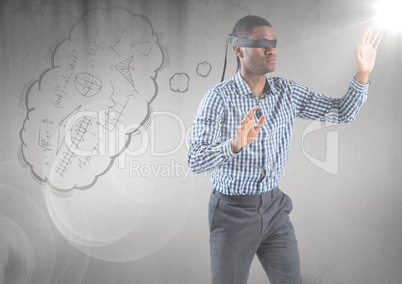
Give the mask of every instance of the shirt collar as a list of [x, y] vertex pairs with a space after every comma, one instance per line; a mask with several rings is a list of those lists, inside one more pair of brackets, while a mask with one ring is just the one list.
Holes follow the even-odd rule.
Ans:
[[[254, 96], [253, 92], [246, 82], [242, 76], [241, 75], [239, 70], [234, 77], [234, 80], [235, 86], [239, 95], [244, 96], [252, 95]], [[266, 84], [263, 96], [260, 98], [264, 98], [269, 95], [271, 87], [271, 91], [274, 91], [273, 86], [273, 82], [271, 78], [267, 78], [267, 84]]]
[[234, 77], [235, 86], [239, 95], [244, 96], [246, 96], [253, 93], [251, 89], [248, 85], [243, 78], [240, 73], [240, 71], [238, 71]]

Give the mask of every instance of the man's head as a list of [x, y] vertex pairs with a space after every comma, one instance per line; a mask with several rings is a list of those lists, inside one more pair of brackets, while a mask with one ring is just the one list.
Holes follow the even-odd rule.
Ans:
[[242, 18], [236, 23], [233, 29], [232, 34], [237, 37], [245, 39], [249, 39], [252, 33], [253, 28], [256, 27], [263, 26], [272, 27], [270, 23], [262, 17], [251, 15]]
[[[254, 75], [264, 75], [275, 70], [276, 58], [276, 45], [272, 45], [264, 47], [243, 47], [234, 45], [234, 50], [237, 57], [238, 63], [243, 72], [250, 73]], [[232, 35], [238, 38], [253, 40], [263, 40], [270, 41], [277, 40], [273, 32], [271, 24], [263, 18], [254, 15], [250, 15], [240, 19], [235, 25], [233, 29]]]

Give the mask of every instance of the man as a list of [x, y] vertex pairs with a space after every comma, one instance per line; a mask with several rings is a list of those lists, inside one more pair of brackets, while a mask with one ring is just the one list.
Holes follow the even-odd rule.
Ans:
[[253, 258], [257, 255], [271, 283], [301, 283], [299, 254], [294, 230], [289, 218], [292, 207], [292, 200], [278, 188], [279, 181], [287, 162], [294, 119], [297, 117], [337, 123], [353, 122], [367, 97], [369, 76], [374, 66], [377, 48], [381, 40], [380, 34], [373, 35], [373, 29], [368, 27], [356, 52], [357, 71], [345, 95], [339, 99], [316, 93], [307, 88], [287, 79], [275, 77], [266, 77], [266, 73], [274, 72], [276, 63], [276, 38], [270, 23], [264, 19], [256, 16], [247, 16], [237, 22], [229, 39], [240, 64], [240, 68], [235, 76], [220, 83], [207, 92], [200, 104], [190, 141], [189, 162], [190, 169], [194, 172], [210, 171], [213, 189], [209, 204], [209, 217], [212, 283], [218, 284], [246, 283]]

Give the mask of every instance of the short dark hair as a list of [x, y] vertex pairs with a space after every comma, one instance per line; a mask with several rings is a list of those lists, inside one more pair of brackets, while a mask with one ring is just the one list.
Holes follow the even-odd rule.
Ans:
[[[268, 21], [261, 17], [253, 15], [248, 15], [238, 20], [233, 29], [232, 34], [233, 35], [239, 38], [247, 39], [251, 36], [252, 32], [253, 27], [264, 26], [272, 27], [272, 26]], [[237, 70], [240, 70], [240, 66], [241, 67], [239, 58], [236, 55], [237, 66]]]
[[251, 36], [252, 30], [254, 27], [261, 26], [265, 26], [272, 27], [272, 26], [268, 21], [261, 17], [253, 15], [249, 15], [242, 18], [235, 24], [232, 34], [237, 37], [245, 39], [247, 39]]

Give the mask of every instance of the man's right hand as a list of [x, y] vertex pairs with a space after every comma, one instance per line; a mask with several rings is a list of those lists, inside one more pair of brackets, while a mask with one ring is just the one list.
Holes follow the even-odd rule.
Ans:
[[237, 136], [231, 142], [231, 146], [233, 153], [237, 153], [245, 146], [252, 143], [256, 138], [258, 134], [266, 119], [265, 115], [261, 116], [256, 125], [254, 125], [254, 119], [255, 111], [259, 108], [256, 106], [249, 111], [249, 112], [241, 122], [241, 124], [236, 128]]

